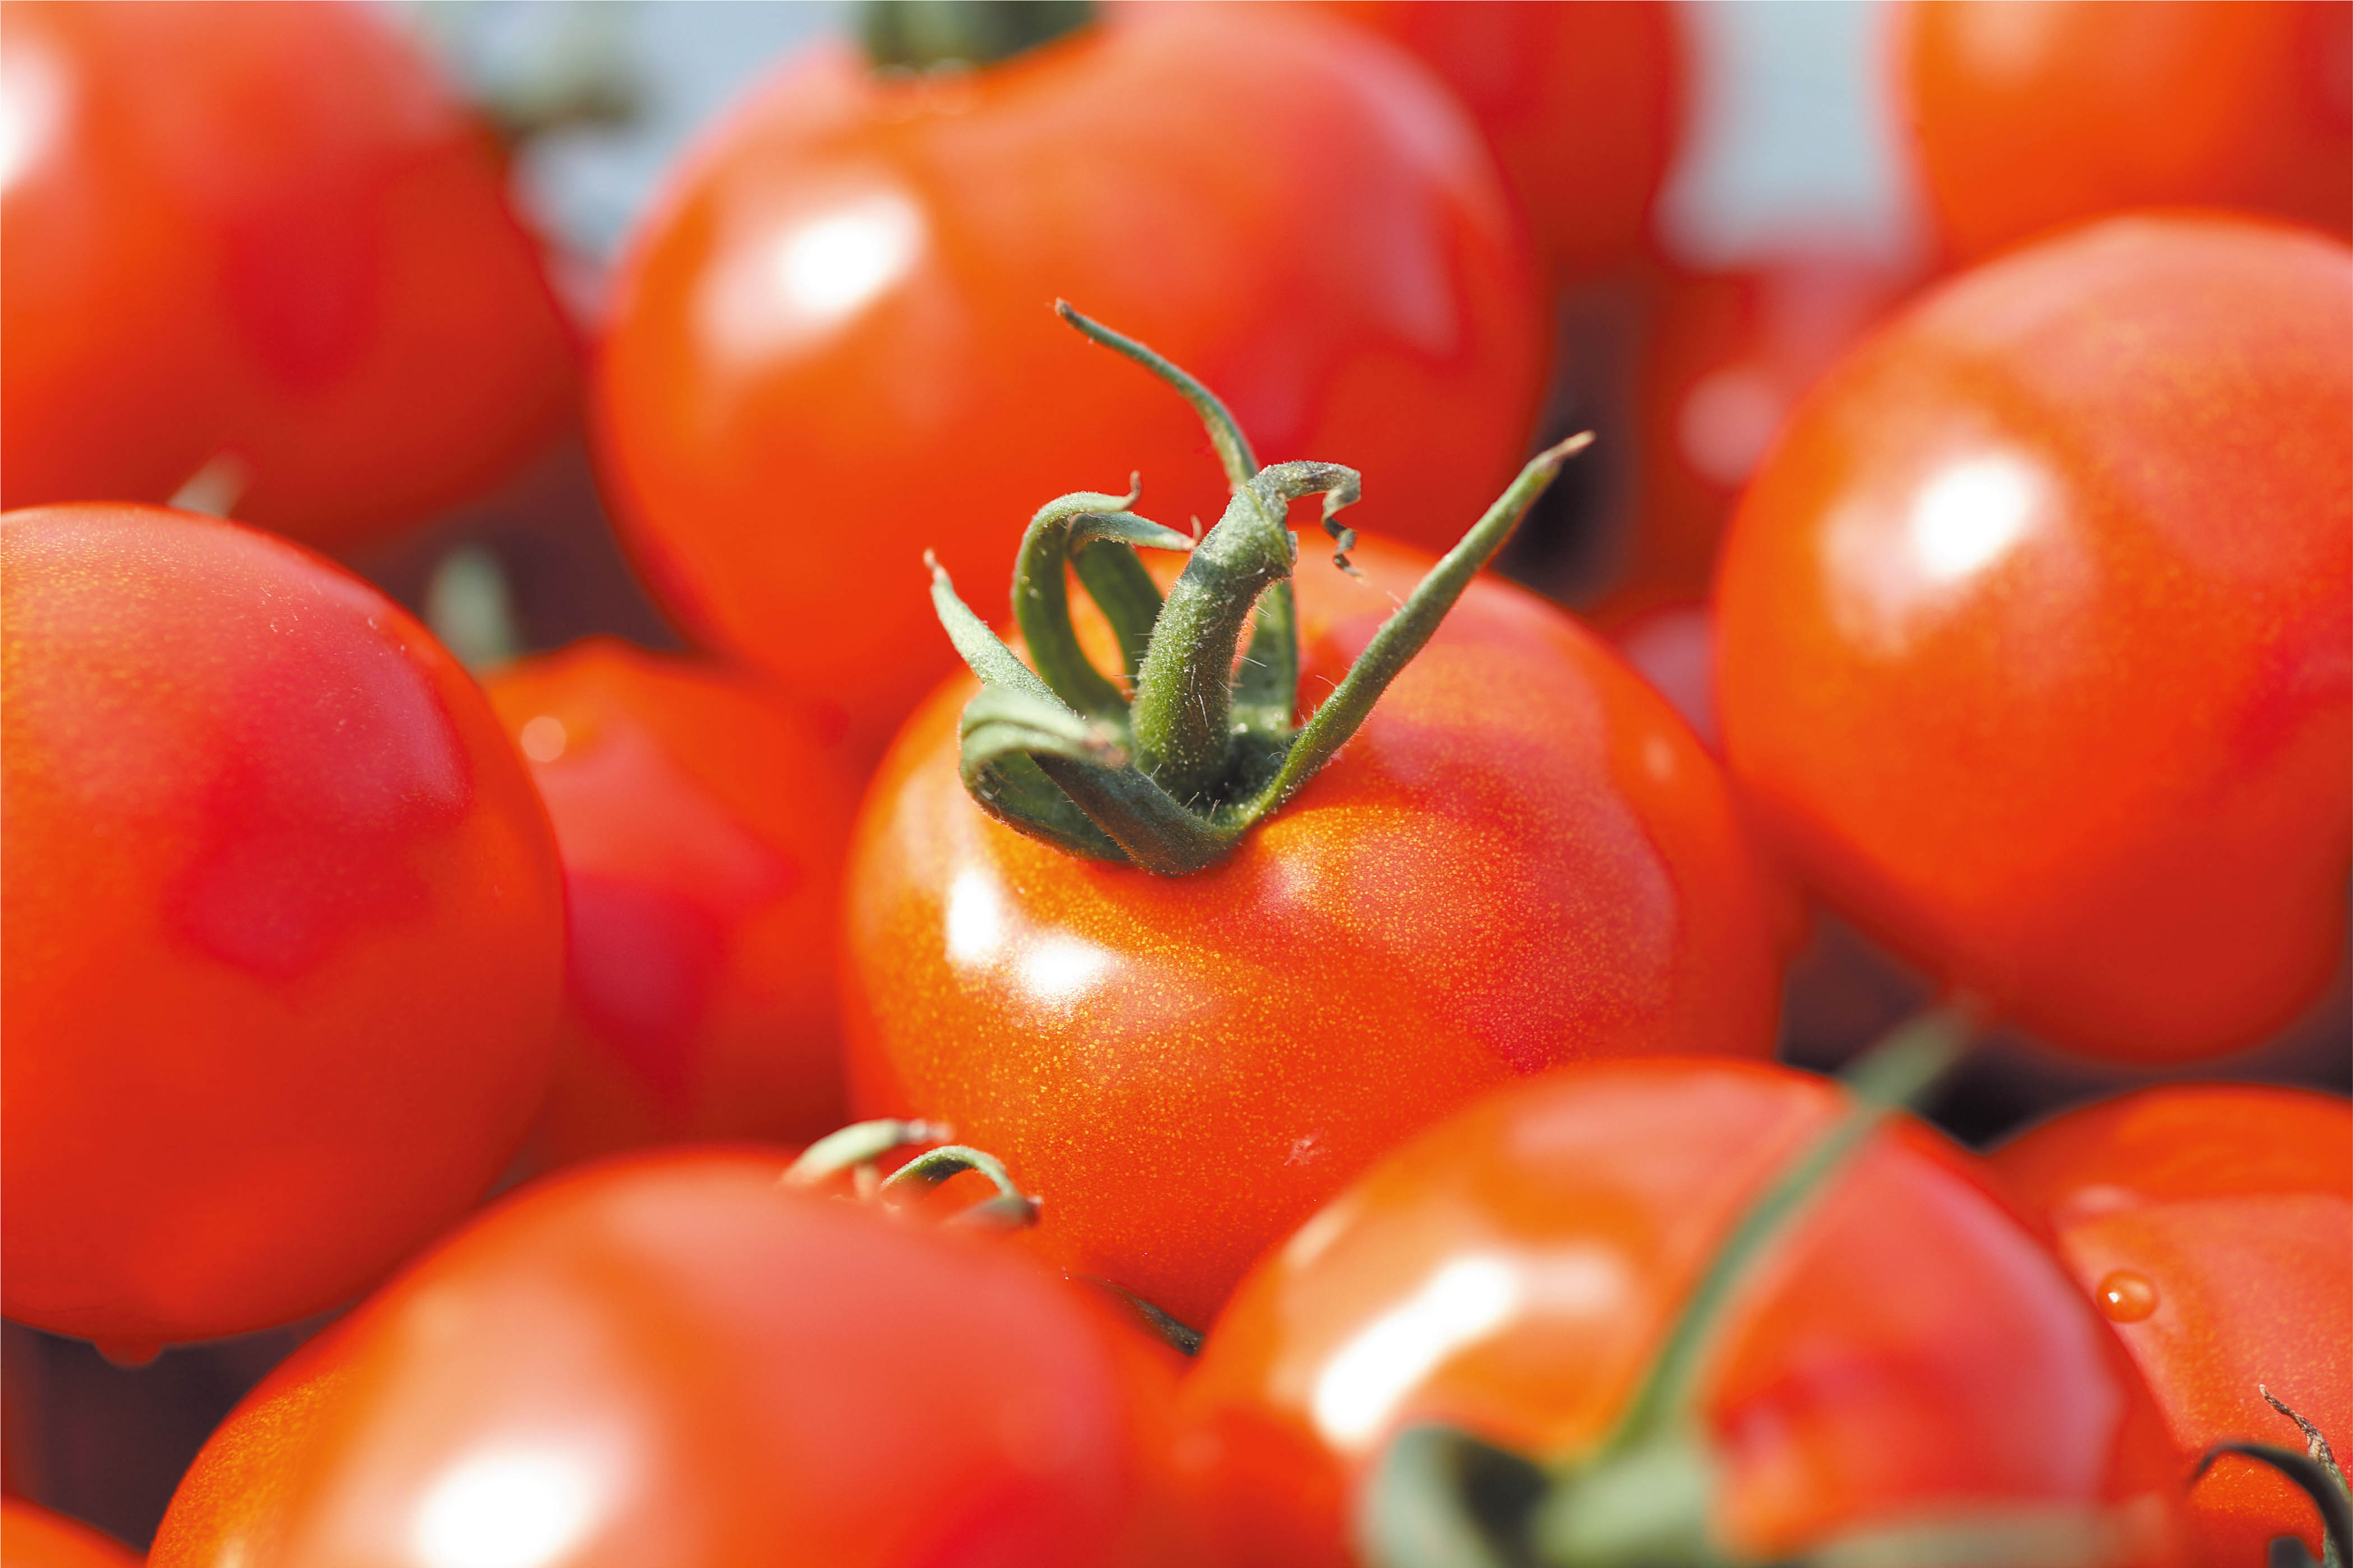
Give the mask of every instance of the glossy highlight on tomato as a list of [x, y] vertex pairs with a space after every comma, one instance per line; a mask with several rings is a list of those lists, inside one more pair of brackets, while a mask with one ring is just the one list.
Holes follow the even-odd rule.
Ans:
[[1806, 881], [1871, 934], [2059, 1045], [2118, 1060], [2185, 1060], [2257, 1041], [2316, 997], [2341, 960], [2353, 826], [2353, 250], [2311, 233], [2218, 216], [2112, 219], [1989, 264], [1934, 291], [1856, 350], [1812, 394], [1747, 491], [1727, 540], [1717, 583], [1717, 688], [1728, 765], [1760, 822]]
[[926, 547], [964, 584], [997, 580], [1035, 508], [1077, 483], [1118, 491], [1140, 469], [1146, 511], [1175, 525], [1218, 517], [1227, 495], [1197, 423], [1178, 400], [1053, 320], [1058, 297], [1141, 337], [1219, 389], [1270, 459], [1364, 454], [1363, 526], [1444, 546], [1511, 478], [1534, 422], [1547, 336], [1526, 240], [1476, 131], [1424, 68], [1384, 40], [1315, 16], [1182, 7], [1113, 20], [978, 71], [880, 78], [845, 47], [807, 55], [731, 118], [685, 170], [625, 261], [597, 393], [600, 461], [626, 541], [659, 596], [691, 629], [794, 686], [836, 700], [879, 742], [955, 662], [921, 594]]
[[[2300, 1452], [2306, 1442], [2293, 1422], [2263, 1399], [2267, 1389], [2342, 1448], [2353, 1447], [2353, 1109], [2340, 1097], [2286, 1088], [2242, 1084], [2182, 1084], [2150, 1088], [2059, 1114], [1997, 1150], [1992, 1163], [2015, 1194], [2057, 1230], [2064, 1257], [2141, 1367], [2188, 1466], [2216, 1442], [2250, 1439]], [[2225, 1457], [2189, 1492], [2189, 1519], [2210, 1563], [2262, 1563], [2273, 1538], [2294, 1533], [2318, 1557], [2322, 1533], [2310, 1499], [2284, 1478], [2254, 1461]]]
[[841, 862], [855, 806], [855, 779], [838, 738], [829, 741], [810, 715], [738, 672], [599, 638], [498, 670], [485, 681], [491, 705], [524, 755], [552, 816], [565, 870], [569, 932], [565, 1020], [555, 1079], [530, 1150], [533, 1162], [551, 1165], [645, 1142], [733, 1136], [808, 1142], [845, 1121], [835, 973]]
[[492, 484], [555, 435], [575, 404], [579, 354], [535, 247], [506, 201], [504, 159], [483, 126], [369, 6], [189, 3], [91, 5], [11, 0], [1, 16], [0, 106], [11, 136], [0, 216], [9, 237], [0, 259], [0, 463], [6, 506], [95, 500], [163, 501], [217, 457], [230, 459], [240, 519], [341, 549]]
[[353, 1295], [475, 1201], [515, 1151], [546, 1088], [561, 990], [564, 910], [554, 841], [530, 779], [472, 681], [419, 626], [372, 588], [297, 546], [237, 525], [155, 508], [89, 504], [13, 511], [0, 521], [0, 997], [7, 1020], [0, 1148], [9, 1212], [0, 1252], [7, 1316], [128, 1349], [255, 1330], [319, 1311]]
[[[1535, 1457], [1573, 1457], [1607, 1438], [1704, 1267], [1766, 1183], [1831, 1127], [1845, 1097], [1827, 1081], [1765, 1064], [1696, 1059], [1577, 1063], [1495, 1092], [1391, 1154], [1262, 1260], [1210, 1334], [1182, 1396], [1180, 1446], [1223, 1563], [1346, 1568], [1359, 1488], [1386, 1442], [1409, 1424], [1442, 1421]], [[1712, 1536], [1745, 1562], [1787, 1561], [1854, 1529], [2037, 1507], [2095, 1511], [2118, 1531], [2117, 1566], [2179, 1563], [2170, 1526], [2181, 1471], [2135, 1370], [2036, 1235], [2006, 1209], [1982, 1163], [1909, 1121], [1874, 1132], [1739, 1285], [1698, 1396], [1717, 1463], [1704, 1505]]]
[[[1393, 1143], [1488, 1086], [1561, 1060], [1637, 1053], [1769, 1052], [1778, 975], [1769, 893], [1718, 770], [1667, 704], [1565, 616], [1519, 588], [1479, 577], [1334, 761], [1219, 866], [1176, 879], [1078, 858], [989, 820], [966, 795], [957, 767], [957, 717], [973, 683], [949, 682], [912, 719], [871, 788], [850, 858], [844, 980], [853, 1100], [862, 1113], [935, 1116], [1000, 1157], [1044, 1205], [1036, 1241], [1068, 1268], [1107, 1278], [1188, 1323], [1205, 1325], [1255, 1257]], [[1325, 694], [1430, 564], [1419, 552], [1366, 540], [1353, 555], [1360, 579], [1309, 555], [1296, 570], [1305, 708]]]
[[324, 1563], [388, 1568], [444, 1568], [496, 1540], [568, 1568], [765, 1568], [784, 1561], [849, 1568], [1100, 1568], [1190, 1562], [1166, 1494], [1169, 1379], [1129, 1331], [997, 1238], [944, 1230], [780, 1188], [786, 1152], [748, 1147], [630, 1156], [533, 1184], [459, 1232], [274, 1373], [218, 1430], [176, 1493], [150, 1559], [153, 1568], [280, 1568]]

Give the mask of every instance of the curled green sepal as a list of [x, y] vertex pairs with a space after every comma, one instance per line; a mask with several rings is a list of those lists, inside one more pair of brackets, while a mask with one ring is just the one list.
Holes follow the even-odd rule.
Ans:
[[1022, 1228], [1036, 1222], [1039, 1200], [1020, 1190], [999, 1160], [982, 1151], [964, 1145], [947, 1144], [929, 1150], [906, 1163], [881, 1182], [878, 1192], [886, 1203], [893, 1193], [931, 1189], [968, 1170], [985, 1177], [996, 1191], [992, 1197], [956, 1214], [948, 1223], [988, 1228]]
[[2318, 1568], [2345, 1568], [2353, 1562], [2353, 1492], [2327, 1440], [2316, 1426], [2273, 1394], [2267, 1386], [2258, 1384], [2258, 1392], [2266, 1402], [2298, 1427], [2306, 1440], [2304, 1453], [2269, 1444], [2249, 1441], [2224, 1442], [2207, 1450], [2190, 1477], [2193, 1484], [2226, 1454], [2256, 1460], [2278, 1471], [2309, 1496], [2320, 1516], [2323, 1527], [2323, 1552]]
[[780, 1178], [781, 1185], [807, 1189], [874, 1162], [898, 1148], [948, 1140], [954, 1135], [947, 1124], [919, 1120], [877, 1119], [850, 1124], [820, 1138], [807, 1147]]
[[1527, 1517], [1549, 1484], [1545, 1470], [1533, 1460], [1451, 1426], [1425, 1425], [1405, 1427], [1385, 1446], [1358, 1496], [1357, 1541], [1370, 1568], [1535, 1568], [1525, 1546]]
[[1229, 409], [1205, 384], [1149, 347], [1092, 320], [1059, 299], [1054, 307], [1058, 316], [1090, 340], [1106, 346], [1144, 366], [1179, 393], [1204, 424], [1230, 489], [1239, 490], [1257, 473], [1259, 466], [1248, 439]]
[[[1100, 555], [1104, 549], [1132, 552], [1138, 546], [1189, 552], [1192, 539], [1129, 511], [1141, 491], [1134, 479], [1125, 497], [1079, 491], [1049, 503], [1033, 516], [1019, 551], [1013, 588], [1013, 610], [1037, 672], [1062, 700], [1081, 712], [1125, 722], [1126, 704], [1122, 691], [1092, 666], [1080, 647], [1069, 609], [1067, 578], [1071, 558], [1089, 546], [1098, 546], [1097, 575], [1114, 574], [1113, 584], [1133, 586], [1133, 577], [1115, 568], [1105, 569]], [[1158, 594], [1152, 594], [1156, 616]]]

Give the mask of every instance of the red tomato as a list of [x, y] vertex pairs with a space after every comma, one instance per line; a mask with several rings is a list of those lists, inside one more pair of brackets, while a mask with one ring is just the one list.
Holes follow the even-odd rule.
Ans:
[[[2204, 1083], [2153, 1088], [2062, 1114], [2014, 1140], [1993, 1156], [1996, 1168], [2030, 1208], [2049, 1216], [2079, 1281], [2110, 1319], [2147, 1379], [2188, 1464], [2218, 1441], [2253, 1439], [2301, 1452], [2303, 1435], [2261, 1396], [2266, 1388], [2339, 1444], [2353, 1444], [2353, 1110], [2340, 1098], [2290, 1089]], [[2322, 1537], [2311, 1500], [2284, 1478], [2250, 1460], [2221, 1459], [2190, 1494], [2191, 1521], [2212, 1564], [2262, 1563], [2271, 1538], [2295, 1533], [2318, 1556]]]
[[754, 1136], [807, 1142], [843, 1122], [835, 955], [842, 864], [857, 784], [842, 756], [799, 711], [735, 674], [600, 638], [499, 671], [486, 682], [491, 704], [526, 757], [551, 814], [564, 861], [570, 929], [565, 1022], [555, 1082], [533, 1145], [534, 1160], [552, 1164], [640, 1143], [695, 1137]]
[[217, 454], [231, 453], [248, 472], [238, 517], [342, 547], [488, 485], [556, 432], [575, 398], [576, 352], [530, 240], [505, 203], [503, 162], [486, 132], [367, 6], [199, 4], [86, 5], [9, 0], [0, 94], [11, 137], [0, 217], [9, 237], [0, 263], [0, 328], [7, 341], [0, 404], [6, 505], [99, 499], [163, 500]]
[[[1577, 1457], [1608, 1437], [1704, 1268], [1769, 1178], [1829, 1128], [1843, 1098], [1829, 1082], [1760, 1063], [1647, 1061], [1579, 1065], [1491, 1096], [1395, 1153], [1262, 1261], [1210, 1335], [1182, 1395], [1180, 1440], [1227, 1562], [1309, 1568], [1350, 1563], [1348, 1521], [1360, 1480], [1388, 1438], [1410, 1423], [1443, 1421], [1537, 1458]], [[2174, 1562], [2165, 1536], [2181, 1472], [2132, 1366], [2042, 1245], [1992, 1196], [1982, 1165], [1915, 1121], [1873, 1135], [1743, 1283], [1698, 1390], [1696, 1414], [1718, 1466], [1704, 1503], [1711, 1535], [1742, 1562], [1790, 1559], [1844, 1532], [2007, 1506], [2118, 1510], [2115, 1521], [2149, 1535], [2116, 1565]]]
[[134, 1568], [139, 1560], [134, 1554], [92, 1529], [14, 1497], [0, 1498], [0, 1568]]
[[603, 459], [625, 535], [657, 589], [689, 625], [794, 684], [841, 700], [879, 740], [955, 662], [925, 603], [918, 561], [927, 545], [965, 582], [997, 579], [1035, 507], [1080, 482], [1116, 490], [1140, 468], [1147, 514], [1175, 522], [1218, 517], [1227, 492], [1196, 421], [1164, 388], [1054, 321], [1048, 306], [1063, 295], [1185, 364], [1224, 395], [1270, 459], [1365, 453], [1365, 525], [1450, 544], [1511, 477], [1534, 419], [1546, 334], [1525, 238], [1473, 128], [1420, 67], [1377, 38], [1313, 17], [1183, 8], [1096, 28], [996, 67], [954, 76], [878, 78], [844, 47], [808, 56], [738, 113], [691, 165], [627, 262], [598, 394]]
[[[957, 771], [958, 713], [974, 685], [951, 681], [911, 721], [871, 789], [849, 860], [844, 980], [853, 1095], [862, 1112], [935, 1116], [1001, 1158], [1044, 1205], [1038, 1241], [1069, 1268], [1108, 1278], [1188, 1323], [1205, 1324], [1256, 1256], [1393, 1143], [1490, 1085], [1566, 1058], [1641, 1052], [1769, 1052], [1777, 987], [1769, 896], [1717, 769], [1667, 705], [1566, 616], [1518, 588], [1478, 579], [1335, 761], [1220, 865], [1177, 879], [1076, 858], [987, 819], [965, 794]], [[1324, 692], [1430, 564], [1418, 552], [1366, 542], [1356, 557], [1361, 583], [1310, 558], [1296, 573], [1305, 692]]]
[[563, 973], [562, 892], [554, 843], [531, 781], [472, 681], [408, 616], [374, 590], [300, 548], [236, 525], [148, 507], [90, 504], [11, 512], [0, 525], [0, 706], [5, 705], [0, 1005], [5, 1008], [5, 1310], [10, 1319], [132, 1347], [250, 1331], [343, 1301], [448, 1222], [488, 1186], [519, 1143], [546, 1087]]
[[1747, 492], [1728, 539], [1718, 584], [1718, 695], [1730, 769], [1795, 868], [1835, 904], [1941, 980], [1972, 989], [2055, 1042], [2117, 1059], [2184, 1059], [2248, 1043], [2284, 1024], [2324, 986], [2343, 952], [2353, 801], [2353, 252], [2316, 236], [2220, 216], [2116, 219], [1985, 267], [1939, 289], [1867, 342], [1816, 389]]
[[1714, 620], [1711, 609], [1703, 604], [1667, 605], [1633, 619], [1613, 634], [1612, 642], [1619, 655], [1675, 708], [1712, 753], [1721, 755], [1721, 741], [1714, 692]]
[[149, 1560], [154, 1568], [258, 1568], [332, 1563], [351, 1568], [560, 1562], [567, 1568], [728, 1568], [792, 1562], [847, 1568], [1084, 1568], [1182, 1558], [1161, 1506], [1168, 1379], [1078, 1293], [985, 1237], [945, 1233], [778, 1188], [785, 1154], [737, 1149], [628, 1159], [534, 1184], [455, 1236], [259, 1387], [207, 1444], [175, 1496]]
[[1901, 32], [1900, 68], [1928, 192], [1948, 247], [1967, 260], [2073, 220], [2137, 206], [2196, 204], [2252, 207], [2353, 234], [2353, 6], [2337, 0], [2180, 0], [2167, 4], [2119, 5], [2091, 0], [1922, 0], [1907, 8]]
[[1525, 214], [1539, 254], [1558, 279], [1620, 263], [1641, 253], [1648, 240], [1651, 210], [1673, 157], [1684, 117], [1686, 51], [1675, 6], [1664, 0], [1569, 0], [1540, 5], [1503, 0], [1311, 0], [1318, 7], [1383, 33], [1418, 56], [1454, 89], [1479, 125]]

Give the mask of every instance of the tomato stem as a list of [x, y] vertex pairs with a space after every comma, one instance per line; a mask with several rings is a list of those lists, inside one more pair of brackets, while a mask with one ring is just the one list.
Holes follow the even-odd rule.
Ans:
[[2192, 1474], [2193, 1485], [2225, 1454], [2253, 1459], [2274, 1468], [2307, 1493], [2320, 1515], [2323, 1526], [2323, 1554], [2319, 1568], [2345, 1568], [2353, 1559], [2353, 1492], [2327, 1440], [2317, 1427], [2272, 1393], [2267, 1386], [2258, 1384], [2258, 1392], [2266, 1402], [2297, 1426], [2306, 1441], [2304, 1453], [2256, 1442], [2226, 1442], [2208, 1449]]
[[990, 65], [1051, 42], [1092, 23], [1096, 9], [1090, 0], [870, 0], [861, 7], [860, 34], [871, 65], [880, 69], [925, 70], [945, 67], [977, 67]]

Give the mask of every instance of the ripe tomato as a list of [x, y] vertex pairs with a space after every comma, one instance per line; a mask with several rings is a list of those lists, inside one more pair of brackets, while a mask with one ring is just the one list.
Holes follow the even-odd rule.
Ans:
[[0, 216], [9, 239], [0, 261], [1, 433], [6, 505], [98, 499], [162, 500], [219, 453], [237, 458], [248, 480], [237, 515], [326, 545], [343, 546], [491, 483], [556, 432], [575, 397], [576, 352], [530, 239], [504, 202], [504, 165], [488, 133], [367, 7], [189, 4], [97, 6], [9, 0], [0, 95], [11, 138]]
[[10, 512], [0, 527], [0, 687], [5, 755], [0, 769], [0, 1006], [5, 1006], [5, 1311], [18, 1321], [130, 1347], [244, 1332], [343, 1301], [446, 1224], [488, 1186], [521, 1141], [547, 1083], [563, 975], [562, 885], [544, 807], [476, 686], [417, 625], [373, 589], [298, 547], [236, 525], [151, 507], [87, 504]]
[[[2249, 1085], [2200, 1084], [2151, 1088], [2057, 1116], [1997, 1152], [1993, 1164], [2021, 1200], [2057, 1227], [2064, 1257], [2139, 1363], [2188, 1464], [2218, 1441], [2252, 1439], [2302, 1451], [2302, 1434], [2262, 1397], [2265, 1388], [2339, 1443], [2353, 1443], [2353, 1108], [2332, 1095]], [[2283, 1477], [2250, 1460], [2221, 1459], [2190, 1493], [2190, 1520], [2212, 1564], [2263, 1563], [2271, 1538], [2295, 1533], [2319, 1557], [2322, 1538], [2310, 1499]]]
[[1966, 260], [2074, 220], [2137, 206], [2198, 204], [2257, 208], [2353, 235], [2353, 5], [2336, 0], [2179, 0], [2161, 5], [2115, 5], [2090, 0], [1916, 0], [1903, 16], [1900, 68], [1928, 193], [1948, 247]]
[[2353, 251], [2316, 236], [2221, 216], [2116, 219], [1989, 265], [1936, 291], [1860, 348], [1816, 389], [1747, 492], [1727, 542], [1717, 586], [1718, 697], [1730, 769], [1797, 870], [1873, 935], [2063, 1045], [2118, 1059], [2183, 1059], [2247, 1043], [2284, 1023], [2323, 987], [2342, 953], [2353, 794]]
[[[1578, 1064], [1492, 1095], [1394, 1153], [1261, 1262], [1213, 1331], [1180, 1398], [1180, 1451], [1228, 1562], [1311, 1568], [1350, 1563], [1349, 1520], [1366, 1471], [1394, 1434], [1417, 1422], [1445, 1422], [1536, 1458], [1580, 1457], [1609, 1437], [1707, 1264], [1765, 1184], [1839, 1117], [1842, 1097], [1829, 1082], [1765, 1064], [1665, 1060]], [[2112, 1563], [2173, 1562], [2165, 1537], [2181, 1473], [2134, 1369], [2052, 1258], [1991, 1194], [1982, 1164], [1915, 1121], [1874, 1133], [1740, 1283], [1695, 1391], [1695, 1415], [1716, 1467], [1695, 1507], [1735, 1561], [1789, 1560], [1843, 1533], [2004, 1508], [2103, 1510], [2149, 1538]]]
[[12, 1496], [0, 1499], [0, 1568], [134, 1568], [139, 1561], [134, 1554], [92, 1529]]
[[597, 395], [603, 463], [625, 536], [659, 593], [687, 624], [793, 684], [844, 702], [879, 741], [955, 663], [923, 596], [916, 562], [928, 545], [966, 583], [997, 578], [1034, 508], [1079, 481], [1116, 489], [1139, 468], [1153, 516], [1216, 518], [1226, 490], [1186, 407], [1117, 358], [1073, 337], [1048, 310], [1058, 295], [1118, 322], [1218, 386], [1273, 458], [1366, 453], [1365, 525], [1449, 544], [1512, 475], [1535, 416], [1546, 335], [1525, 240], [1476, 132], [1426, 71], [1378, 38], [1312, 16], [1180, 8], [1105, 25], [976, 73], [880, 79], [845, 48], [809, 55], [738, 113], [691, 166], [626, 263]]
[[[1382, 697], [1344, 752], [1220, 865], [1176, 879], [1074, 858], [989, 820], [965, 794], [957, 767], [958, 711], [975, 688], [961, 678], [940, 689], [908, 724], [871, 786], [850, 855], [844, 978], [853, 1099], [864, 1113], [935, 1116], [1001, 1158], [1044, 1205], [1037, 1240], [1068, 1268], [1108, 1278], [1188, 1323], [1205, 1324], [1253, 1258], [1387, 1148], [1486, 1086], [1566, 1058], [1642, 1052], [1769, 1052], [1777, 987], [1770, 899], [1716, 767], [1663, 701], [1566, 616], [1518, 588], [1481, 577]], [[1365, 542], [1355, 557], [1361, 582], [1310, 557], [1296, 574], [1306, 707], [1341, 675], [1430, 563], [1417, 551]]]
[[527, 759], [552, 816], [564, 863], [569, 930], [565, 1016], [554, 1085], [531, 1148], [535, 1161], [552, 1164], [644, 1142], [697, 1137], [760, 1136], [807, 1142], [844, 1121], [835, 964], [841, 863], [855, 804], [855, 782], [837, 743], [828, 743], [804, 714], [737, 674], [599, 638], [501, 670], [486, 681], [491, 703]]
[[1684, 117], [1686, 50], [1675, 6], [1662, 0], [1577, 0], [1529, 5], [1504, 0], [1312, 0], [1315, 6], [1385, 34], [1423, 60], [1458, 94], [1486, 138], [1525, 213], [1539, 255], [1558, 280], [1622, 262], [1641, 253], [1648, 241], [1651, 209], [1672, 163]]
[[989, 1238], [946, 1233], [778, 1188], [786, 1154], [744, 1149], [630, 1157], [533, 1184], [459, 1233], [279, 1370], [217, 1431], [176, 1493], [149, 1560], [154, 1568], [262, 1568], [325, 1563], [429, 1568], [464, 1563], [562, 1563], [568, 1568], [719, 1568], [793, 1562], [848, 1568], [1078, 1568], [1184, 1558], [1162, 1506], [1169, 1380], [1087, 1300]]

